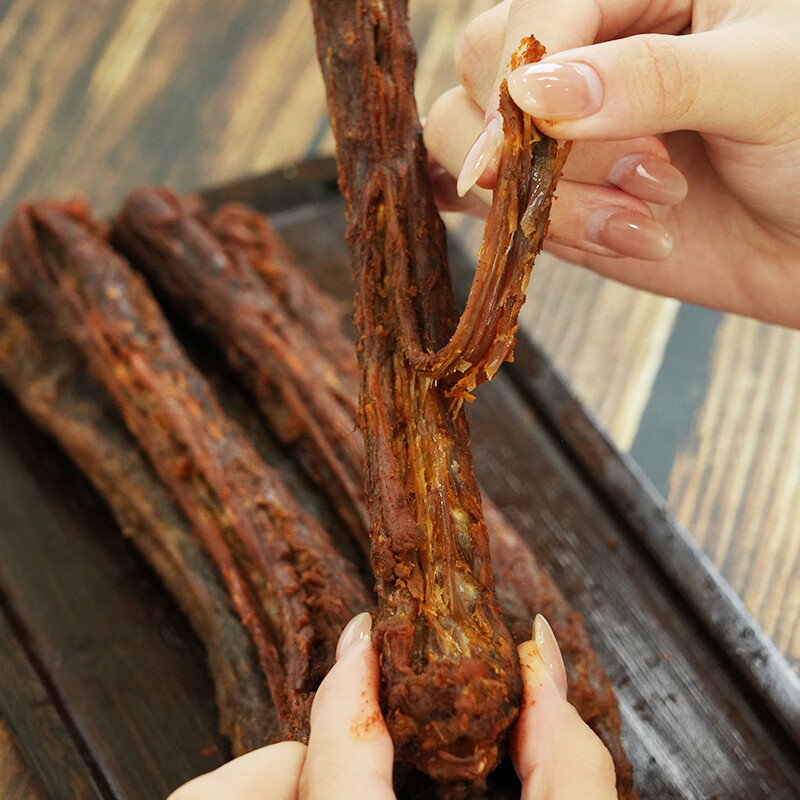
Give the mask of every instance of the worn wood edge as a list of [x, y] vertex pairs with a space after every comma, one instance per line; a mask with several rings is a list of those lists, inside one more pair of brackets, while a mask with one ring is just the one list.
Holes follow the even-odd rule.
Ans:
[[300, 204], [304, 205], [316, 199], [325, 199], [334, 194], [338, 195], [337, 162], [335, 157], [325, 156], [294, 163], [264, 174], [244, 177], [229, 183], [197, 191], [210, 208], [216, 208], [222, 203], [241, 202], [257, 208], [265, 214], [274, 209], [286, 210]]
[[[53, 689], [45, 686], [15, 631], [6, 609], [0, 597], [0, 684], [6, 687], [13, 686], [14, 690], [0, 692], [0, 711], [26, 760], [36, 775], [45, 797], [61, 800], [98, 800], [111, 796], [107, 787], [100, 785], [87, 759], [80, 751], [69, 725], [58, 708]], [[26, 748], [26, 742], [46, 743], [45, 747]]]
[[505, 366], [509, 376], [561, 442], [572, 460], [609, 507], [617, 514], [689, 606], [711, 638], [722, 650], [743, 679], [764, 703], [796, 745], [800, 747], [800, 678], [757, 623], [742, 601], [708, 557], [695, 543], [688, 531], [678, 524], [666, 506], [666, 502], [633, 459], [615, 447], [601, 424], [577, 398], [549, 363], [540, 348], [526, 336], [520, 336], [515, 353], [515, 361]]
[[[624, 522], [634, 541], [641, 545], [675, 591], [688, 605], [707, 634], [720, 649], [738, 675], [764, 705], [796, 746], [800, 746], [800, 679], [707, 556], [698, 548], [688, 532], [674, 520], [663, 499], [634, 461], [615, 447], [599, 422], [578, 399], [541, 350], [523, 331], [519, 333], [514, 362], [503, 367], [515, 386], [530, 403], [606, 507]], [[321, 199], [338, 194], [336, 158], [324, 156], [200, 192], [209, 205], [232, 200], [248, 203], [265, 212], [277, 207], [290, 214], [292, 205], [308, 202], [310, 189]], [[456, 289], [462, 300], [471, 279], [474, 261], [452, 240], [450, 245]]]

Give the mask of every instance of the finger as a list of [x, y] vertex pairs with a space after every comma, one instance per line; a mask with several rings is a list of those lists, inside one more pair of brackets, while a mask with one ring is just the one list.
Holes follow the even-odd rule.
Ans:
[[[490, 208], [492, 192], [486, 190], [478, 189], [468, 192], [466, 196], [462, 197], [458, 195], [456, 180], [445, 168], [431, 160], [428, 169], [435, 202], [440, 211], [465, 213], [480, 218], [486, 217]], [[480, 195], [489, 195], [485, 201]]]
[[594, 7], [594, 0], [574, 0], [583, 10], [573, 7], [573, 3], [554, 4], [549, 0], [545, 9], [543, 3], [522, 3], [517, 0], [507, 0], [475, 18], [468, 26], [457, 44], [454, 55], [455, 68], [461, 83], [476, 104], [490, 116], [496, 111], [500, 83], [505, 75], [511, 56], [524, 38], [533, 35], [544, 45], [548, 53], [555, 53], [562, 49], [576, 47], [593, 42], [599, 25], [599, 15]]
[[[759, 32], [754, 26], [738, 23], [705, 33], [677, 36], [645, 34], [566, 51], [515, 71], [509, 78], [509, 89], [515, 102], [540, 121], [539, 127], [551, 136], [564, 139], [623, 139], [685, 129], [752, 142], [775, 142], [796, 135], [784, 99], [800, 92], [800, 50], [780, 41], [780, 35], [772, 31]], [[759, 47], [770, 53], [770, 75], [778, 76], [779, 91], [741, 53], [755, 38], [760, 40]]]
[[572, 0], [568, 3], [553, 4], [551, 0], [513, 0], [509, 12], [504, 54], [508, 60], [524, 38], [533, 34], [547, 49], [548, 53], [554, 54], [560, 51], [601, 41], [647, 32], [678, 34], [691, 23], [693, 0], [668, 0], [664, 3], [647, 0]]
[[485, 109], [499, 74], [504, 70], [506, 65], [501, 63], [511, 0], [506, 0], [474, 18], [464, 31], [457, 43], [454, 53], [454, 61], [456, 72], [463, 87], [481, 109]]
[[656, 4], [639, 0], [627, 0], [602, 7], [594, 0], [575, 0], [569, 3], [556, 4], [549, 0], [506, 0], [476, 17], [468, 26], [457, 44], [454, 55], [455, 67], [461, 83], [481, 108], [486, 109], [490, 98], [494, 95], [512, 54], [524, 38], [534, 34], [551, 55], [563, 50], [593, 43], [596, 39], [611, 38], [644, 32], [680, 33], [690, 20], [690, 3], [685, 1]]
[[[469, 173], [469, 169], [463, 170], [468, 154], [475, 151], [473, 144], [481, 132], [483, 124], [483, 112], [462, 87], [457, 87], [446, 92], [437, 99], [428, 113], [423, 131], [423, 139], [429, 154], [453, 176], [457, 176], [463, 171]], [[486, 176], [479, 163], [472, 166], [472, 172], [479, 171], [478, 183], [481, 188], [491, 188], [496, 174]], [[477, 196], [486, 203], [491, 203], [491, 193], [480, 194], [477, 190]]]
[[[675, 204], [686, 196], [687, 184], [682, 174], [668, 163], [668, 153], [662, 142], [653, 136], [633, 140], [576, 144], [564, 168], [564, 178], [585, 183], [616, 186], [632, 196], [652, 203]], [[423, 132], [426, 147], [430, 155], [453, 176], [461, 174], [474, 141], [480, 133], [483, 122], [482, 112], [463, 88], [458, 87], [443, 94], [430, 109]], [[468, 202], [464, 207], [449, 195], [450, 183], [438, 172], [434, 188], [441, 196], [436, 200], [442, 210], [465, 210], [469, 213], [484, 214], [483, 206], [491, 203], [491, 196], [479, 189], [470, 193]], [[492, 189], [496, 174], [487, 170], [478, 177], [478, 186]]]
[[379, 800], [394, 800], [392, 785], [393, 745], [379, 706], [378, 695], [380, 676], [378, 657], [370, 642], [371, 620], [367, 613], [355, 617], [342, 634], [335, 664], [318, 689], [312, 706], [309, 748], [300, 782], [299, 800], [351, 800], [354, 796]]
[[168, 800], [218, 800], [223, 797], [227, 800], [255, 800], [266, 797], [265, 787], [269, 787], [269, 800], [295, 800], [301, 771], [306, 755], [306, 746], [297, 742], [284, 742], [259, 749], [240, 757], [205, 775], [198, 777], [179, 788], [169, 796]]
[[550, 241], [587, 252], [612, 258], [624, 256], [647, 261], [662, 261], [670, 255], [673, 245], [671, 234], [659, 223], [655, 221], [647, 204], [618, 189], [562, 180], [558, 186], [557, 194], [552, 206], [547, 236]]
[[537, 616], [534, 628], [534, 641], [524, 642], [519, 648], [523, 679], [523, 702], [520, 716], [511, 735], [511, 753], [513, 763], [522, 783], [522, 800], [555, 800], [590, 797], [594, 800], [611, 800], [617, 797], [615, 772], [610, 754], [595, 734], [581, 719], [577, 712], [566, 700], [566, 679], [559, 649], [551, 630], [541, 616]]

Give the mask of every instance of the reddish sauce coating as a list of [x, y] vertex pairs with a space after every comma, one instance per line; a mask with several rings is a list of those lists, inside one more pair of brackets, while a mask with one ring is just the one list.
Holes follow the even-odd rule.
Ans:
[[[289, 257], [268, 220], [256, 212], [239, 205], [226, 206], [210, 217], [197, 196], [179, 197], [164, 188], [140, 188], [127, 199], [115, 223], [114, 238], [139, 267], [166, 293], [174, 307], [211, 335], [256, 398], [263, 413], [284, 441], [303, 441], [299, 426], [313, 415], [299, 416], [283, 404], [282, 396], [293, 396], [285, 385], [282, 395], [261, 393], [252, 387], [288, 380], [287, 371], [273, 372], [273, 355], [263, 352], [250, 360], [239, 353], [247, 350], [247, 337], [241, 337], [234, 317], [247, 316], [239, 286], [243, 278], [248, 287], [247, 302], [261, 308], [268, 303], [261, 293], [273, 293], [284, 316], [295, 320], [303, 327], [307, 343], [302, 352], [305, 371], [313, 375], [336, 374], [335, 390], [349, 394], [350, 428], [355, 428], [356, 395], [359, 376], [355, 350], [341, 323], [341, 310]], [[517, 644], [530, 638], [532, 618], [540, 612], [546, 615], [561, 642], [569, 677], [570, 698], [584, 718], [602, 738], [614, 757], [622, 797], [628, 797], [622, 787], [632, 788], [631, 771], [622, 746], [617, 704], [608, 679], [589, 643], [580, 615], [571, 609], [525, 543], [485, 496], [483, 508], [489, 534], [497, 590], [506, 623]], [[191, 243], [210, 233], [224, 249], [224, 258], [218, 257], [219, 247], [204, 247], [205, 257], [213, 256], [220, 278], [214, 282], [214, 295], [181, 289], [192, 274], [204, 275], [212, 269], [199, 258]], [[339, 451], [338, 458], [349, 460], [346, 471], [363, 481], [363, 436], [354, 429], [347, 448]], [[356, 523], [348, 525], [352, 536], [366, 554], [369, 550], [368, 530], [362, 523], [365, 513], [341, 517]], [[339, 508], [339, 489], [332, 480], [318, 480], [318, 486]], [[158, 215], [151, 210], [167, 205], [170, 213]], [[294, 286], [292, 298], [276, 286]], [[267, 333], [258, 327], [251, 332], [267, 341]], [[321, 396], [329, 390], [323, 382], [315, 384]], [[258, 278], [264, 274], [274, 278], [270, 282]], [[303, 395], [303, 387], [296, 388], [295, 396]], [[308, 465], [303, 450], [299, 460]], [[263, 317], [260, 326], [269, 324]]]
[[205, 381], [187, 359], [140, 276], [98, 236], [99, 228], [83, 205], [48, 202], [20, 206], [4, 232], [2, 251], [17, 287], [50, 316], [52, 327], [78, 349], [91, 375], [109, 394], [133, 437], [189, 521], [223, 577], [235, 607], [249, 633], [275, 704], [283, 738], [307, 739], [310, 703], [317, 685], [332, 664], [339, 633], [350, 618], [371, 603], [353, 568], [344, 560], [314, 518], [300, 508], [278, 474], [265, 465], [239, 428], [224, 415]]
[[0, 262], [0, 378], [35, 422], [59, 443], [108, 503], [124, 535], [131, 539], [180, 604], [206, 648], [214, 683], [222, 733], [229, 737], [234, 754], [242, 754], [276, 740], [279, 736], [277, 720], [251, 640], [236, 616], [222, 580], [186, 520], [143, 457], [108, 395], [87, 374], [84, 361], [71, 343], [53, 337], [48, 319], [12, 290], [8, 268]]

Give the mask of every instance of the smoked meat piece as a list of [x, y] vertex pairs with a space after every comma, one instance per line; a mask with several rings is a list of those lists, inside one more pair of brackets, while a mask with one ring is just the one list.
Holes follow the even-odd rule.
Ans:
[[339, 157], [340, 185], [347, 207], [348, 237], [356, 285], [356, 333], [361, 370], [360, 423], [366, 445], [366, 489], [379, 612], [372, 636], [382, 660], [382, 704], [398, 755], [439, 780], [481, 780], [497, 763], [504, 734], [518, 713], [521, 685], [516, 648], [502, 621], [489, 558], [489, 544], [471, 458], [467, 420], [463, 410], [452, 408], [449, 380], [436, 381], [418, 372], [407, 357], [403, 320], [406, 306], [397, 295], [410, 294], [417, 340], [434, 352], [444, 345], [455, 328], [457, 313], [446, 261], [444, 231], [432, 200], [412, 90], [415, 53], [408, 29], [404, 2], [312, 0], [318, 50]]
[[[430, 343], [420, 338], [412, 300], [415, 295], [413, 283], [407, 275], [405, 283], [398, 282], [395, 293], [407, 356], [417, 370], [435, 379], [451, 378], [454, 382], [448, 393], [458, 405], [464, 400], [472, 401], [472, 389], [492, 378], [504, 361], [511, 360], [518, 326], [518, 314], [524, 302], [533, 263], [543, 244], [555, 189], [570, 148], [570, 142], [561, 144], [538, 131], [532, 118], [521, 110], [511, 99], [505, 79], [501, 82], [498, 111], [503, 123], [504, 139], [491, 208], [487, 218], [475, 276], [462, 314], [448, 341], [435, 352], [430, 352]], [[538, 61], [545, 55], [544, 47], [530, 36], [512, 57], [508, 70]]]
[[228, 737], [237, 756], [278, 739], [278, 723], [256, 655], [213, 564], [207, 557], [182, 513], [177, 509], [132, 440], [110, 398], [86, 373], [84, 362], [70, 343], [47, 334], [47, 322], [20, 308], [12, 294], [7, 267], [0, 262], [0, 377], [37, 425], [56, 440], [108, 503], [124, 535], [130, 538], [183, 609], [205, 647], [213, 679], [222, 733]]
[[225, 417], [206, 382], [185, 356], [140, 276], [102, 240], [84, 205], [45, 202], [20, 206], [5, 231], [2, 248], [15, 284], [51, 315], [51, 324], [78, 348], [90, 373], [112, 397], [127, 427], [188, 519], [221, 573], [236, 608], [253, 641], [278, 714], [282, 738], [307, 739], [310, 704], [319, 683], [333, 663], [339, 634], [352, 615], [369, 607], [370, 601], [352, 566], [343, 559], [315, 519], [300, 508], [278, 474], [265, 465], [238, 427]]
[[[281, 274], [281, 284], [296, 286], [292, 300], [283, 291], [277, 298], [285, 314], [302, 323], [314, 353], [312, 362], [304, 349], [304, 369], [311, 374], [336, 374], [336, 389], [350, 394], [349, 408], [356, 408], [358, 369], [354, 345], [342, 329], [340, 308], [292, 261], [267, 218], [239, 204], [227, 205], [211, 216], [196, 196], [180, 197], [164, 188], [145, 187], [129, 195], [115, 221], [113, 238], [137, 268], [143, 270], [168, 297], [175, 309], [215, 336], [214, 341], [255, 396], [265, 417], [274, 425], [293, 425], [309, 416], [297, 417], [281, 406], [281, 396], [289, 396], [285, 386], [281, 395], [257, 393], [252, 387], [286, 378], [286, 372], [270, 373], [275, 360], [270, 356], [249, 359], [236, 352], [247, 345], [239, 340], [237, 317], [247, 318], [247, 309], [240, 309], [242, 282], [249, 287], [248, 303], [258, 308], [267, 304], [261, 293], [277, 293], [274, 282], [260, 281], [258, 276]], [[627, 798], [632, 788], [631, 770], [622, 745], [618, 706], [609, 681], [590, 645], [580, 614], [573, 611], [531, 551], [485, 494], [483, 503], [498, 594], [505, 621], [517, 644], [530, 638], [533, 618], [537, 612], [545, 614], [561, 644], [568, 676], [570, 700], [611, 751], [615, 764], [621, 797]], [[356, 429], [337, 457], [350, 459], [347, 472], [363, 480], [363, 437]], [[365, 514], [357, 514], [349, 533], [367, 555], [369, 551], [368, 528], [358, 522]], [[337, 488], [331, 480], [317, 483], [338, 508]], [[183, 286], [202, 285], [207, 274], [213, 274], [213, 281], [203, 293]], [[205, 242], [202, 255], [191, 245], [210, 234], [217, 243]], [[247, 334], [268, 341], [267, 332], [256, 328]], [[277, 429], [284, 442], [290, 438]], [[354, 410], [350, 427], [356, 424]]]
[[[367, 526], [363, 486], [364, 441], [355, 428], [356, 403], [354, 390], [339, 377], [347, 372], [339, 364], [346, 354], [338, 353], [338, 361], [321, 354], [318, 343], [307, 334], [304, 326], [287, 311], [287, 300], [308, 306], [310, 287], [290, 277], [294, 272], [266, 267], [289, 255], [284, 254], [260, 262], [266, 266], [260, 272], [253, 268], [247, 249], [240, 246], [223, 247], [204, 224], [202, 200], [190, 195], [182, 199], [163, 187], [147, 187], [131, 193], [117, 216], [113, 232], [114, 244], [170, 299], [170, 306], [217, 343], [233, 369], [239, 374], [280, 439], [293, 446], [302, 465], [318, 484], [325, 487], [340, 517], [350, 529]], [[338, 342], [339, 338], [327, 336], [321, 315], [316, 339]], [[324, 306], [324, 298], [313, 298], [314, 304]], [[274, 277], [279, 274], [287, 277], [279, 283]], [[352, 359], [352, 343], [345, 353]], [[335, 348], [331, 345], [328, 351], [336, 357]], [[291, 299], [285, 287], [292, 286]]]

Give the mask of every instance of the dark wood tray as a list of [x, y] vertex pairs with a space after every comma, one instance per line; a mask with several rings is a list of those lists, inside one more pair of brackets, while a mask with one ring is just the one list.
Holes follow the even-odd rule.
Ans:
[[[482, 390], [471, 411], [476, 466], [483, 485], [531, 544], [574, 606], [583, 613], [595, 647], [611, 677], [620, 701], [627, 745], [642, 798], [795, 798], [800, 796], [800, 681], [689, 538], [671, 519], [662, 502], [635, 467], [612, 446], [533, 343], [522, 338], [513, 364]], [[31, 425], [6, 393], [0, 395], [0, 709], [39, 776], [47, 797], [134, 800], [163, 797], [179, 783], [226, 760], [229, 751], [220, 734], [203, 651], [182, 617], [131, 545], [124, 541], [104, 504], [56, 446]], [[244, 200], [271, 214], [293, 250], [325, 288], [344, 301], [350, 298], [349, 266], [343, 239], [343, 206], [336, 189], [334, 161], [321, 160], [204, 193], [212, 206], [231, 199]], [[453, 265], [458, 289], [467, 289], [474, 261], [453, 247]], [[286, 463], [285, 454], [268, 442], [272, 457]]]

